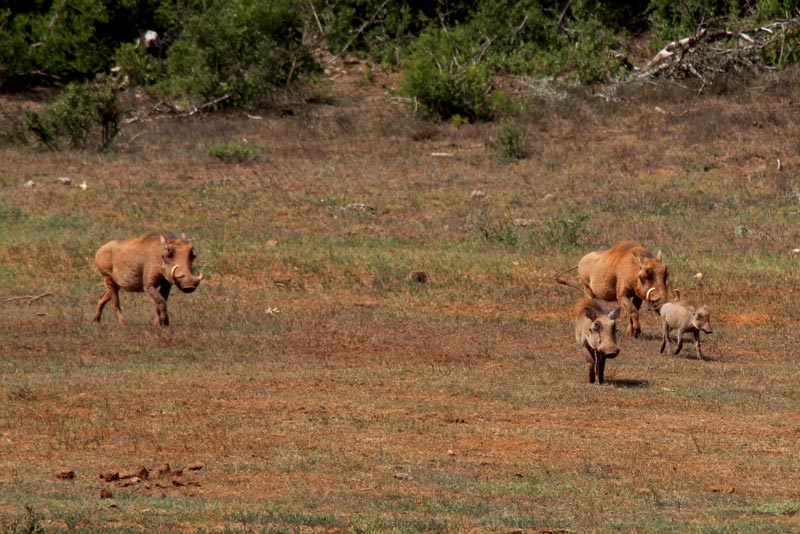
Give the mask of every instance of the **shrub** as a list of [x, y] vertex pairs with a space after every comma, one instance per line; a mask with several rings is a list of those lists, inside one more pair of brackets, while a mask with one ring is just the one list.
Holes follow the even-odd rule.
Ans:
[[505, 121], [501, 123], [496, 132], [496, 136], [493, 142], [495, 148], [503, 158], [511, 160], [517, 160], [527, 158], [529, 154], [529, 149], [525, 138], [524, 131], [518, 124], [509, 121]]
[[401, 89], [405, 94], [414, 98], [422, 107], [424, 113], [428, 116], [446, 120], [456, 116], [463, 118], [471, 122], [490, 119], [493, 112], [493, 105], [489, 95], [492, 79], [491, 73], [487, 65], [481, 61], [482, 48], [470, 38], [469, 34], [457, 28], [448, 32], [437, 30], [424, 33], [413, 45], [413, 50], [406, 65]]
[[26, 109], [23, 124], [25, 128], [36, 136], [41, 143], [52, 149], [58, 149], [64, 141], [72, 148], [83, 148], [94, 126], [100, 126], [101, 148], [107, 148], [119, 131], [119, 120], [121, 113], [115, 88], [108, 83], [100, 82], [73, 82], [58, 96], [44, 112]]
[[233, 0], [226, 2], [215, 2], [207, 10], [189, 17], [182, 34], [170, 48], [167, 63], [167, 87], [171, 92], [211, 101], [230, 94], [231, 103], [236, 106], [249, 107], [256, 105], [261, 97], [273, 90], [291, 83], [301, 76], [315, 71], [316, 64], [302, 40], [302, 21], [297, 3], [291, 0], [262, 0], [258, 1]]
[[148, 53], [144, 47], [138, 47], [134, 44], [129, 43], [125, 43], [118, 48], [115, 54], [115, 60], [116, 64], [121, 70], [123, 74], [127, 75], [131, 84], [135, 86], [149, 86], [154, 84], [163, 78], [166, 72], [164, 64], [162, 60]]

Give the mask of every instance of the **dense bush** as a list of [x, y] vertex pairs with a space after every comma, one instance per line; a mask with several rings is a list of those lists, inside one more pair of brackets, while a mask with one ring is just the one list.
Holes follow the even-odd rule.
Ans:
[[41, 112], [27, 108], [23, 122], [23, 128], [35, 135], [39, 142], [52, 149], [57, 149], [66, 145], [71, 148], [84, 148], [93, 129], [99, 128], [98, 136], [100, 148], [107, 148], [113, 140], [119, 130], [120, 109], [115, 88], [110, 83], [96, 82], [73, 82], [67, 86], [65, 90], [59, 94], [45, 111]]
[[314, 60], [302, 40], [303, 21], [295, 1], [289, 0], [230, 0], [211, 4], [210, 8], [188, 19], [180, 37], [171, 45], [167, 59], [168, 85], [171, 91], [206, 100], [216, 99], [229, 94], [234, 105], [246, 107], [255, 105], [264, 94], [293, 82], [297, 78], [314, 70]]
[[6, 6], [0, 10], [0, 87], [12, 88], [44, 83], [52, 84], [90, 78], [109, 69], [116, 49], [122, 42], [135, 42], [140, 28], [147, 29], [153, 24], [152, 9], [148, 3], [131, 0], [105, 0], [35, 1], [14, 0], [2, 3]]
[[491, 73], [486, 63], [481, 61], [482, 47], [472, 39], [469, 33], [456, 30], [447, 32], [438, 30], [426, 32], [414, 43], [410, 57], [405, 65], [401, 91], [415, 99], [422, 107], [422, 111], [429, 116], [444, 119], [459, 117], [471, 122], [490, 118], [494, 109], [489, 96], [492, 80]]
[[[683, 0], [445, 0], [434, 2], [419, 0], [317, 0], [164, 0], [157, 2], [137, 0], [7, 0], [0, 8], [0, 90], [12, 90], [37, 84], [64, 85], [72, 81], [85, 81], [118, 65], [133, 85], [143, 85], [166, 96], [190, 98], [194, 103], [212, 101], [225, 96], [227, 105], [246, 107], [257, 105], [269, 93], [308, 78], [318, 67], [312, 54], [325, 47], [335, 54], [359, 54], [406, 69], [402, 90], [416, 98], [427, 115], [444, 118], [457, 117], [470, 121], [490, 119], [496, 109], [490, 93], [492, 76], [508, 74], [565, 79], [586, 84], [617, 79], [626, 72], [613, 56], [637, 36], [637, 50], [658, 50], [668, 41], [692, 35], [701, 25], [743, 30], [797, 14], [800, 0]], [[795, 29], [762, 50], [760, 59], [765, 65], [780, 66], [800, 60]], [[155, 30], [162, 38], [157, 52], [135, 44], [146, 30]], [[46, 120], [31, 120], [31, 125], [44, 133]]]

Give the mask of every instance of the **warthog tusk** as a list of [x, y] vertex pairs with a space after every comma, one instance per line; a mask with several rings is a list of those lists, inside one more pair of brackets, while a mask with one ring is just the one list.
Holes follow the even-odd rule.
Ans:
[[178, 270], [179, 264], [178, 266], [177, 264], [173, 266], [170, 272], [170, 276], [173, 280], [174, 282], [175, 278], [175, 272], [177, 268]]
[[646, 292], [646, 301], [650, 301], [650, 294], [656, 289], [652, 287]]
[[202, 281], [204, 278], [204, 274], [205, 273], [201, 272], [198, 278], [198, 281]]

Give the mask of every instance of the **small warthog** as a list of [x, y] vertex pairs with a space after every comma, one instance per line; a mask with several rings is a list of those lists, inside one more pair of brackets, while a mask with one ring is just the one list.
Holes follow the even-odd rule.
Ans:
[[[688, 332], [693, 334], [698, 359], [703, 359], [700, 342], [700, 331], [709, 334], [713, 333], [710, 318], [710, 312], [705, 305], [698, 306], [693, 303], [680, 300], [671, 300], [660, 306], [659, 313], [662, 319], [663, 329], [663, 338], [660, 350], [662, 354], [667, 346], [672, 355], [676, 355], [681, 351], [683, 344], [683, 335]], [[673, 352], [670, 336], [672, 329], [677, 329], [677, 346]]]
[[578, 275], [584, 287], [584, 292], [588, 298], [597, 298], [609, 302], [617, 300], [629, 315], [629, 324], [625, 335], [637, 337], [642, 333], [639, 318], [639, 309], [644, 300], [657, 307], [668, 299], [668, 270], [662, 259], [661, 251], [654, 255], [638, 243], [631, 241], [622, 241], [610, 249], [591, 252], [584, 256], [578, 264]]
[[132, 292], [146, 291], [153, 299], [156, 305], [157, 313], [155, 324], [165, 326], [169, 324], [167, 309], [167, 300], [173, 283], [184, 293], [192, 293], [203, 279], [204, 275], [195, 276], [192, 271], [192, 264], [195, 257], [192, 242], [184, 235], [178, 237], [168, 232], [152, 232], [137, 238], [112, 240], [101, 247], [96, 253], [95, 263], [103, 278], [106, 289], [98, 302], [94, 320], [99, 323], [104, 306], [110, 299], [120, 323], [125, 323], [120, 307], [118, 292], [120, 288]]
[[620, 350], [616, 336], [616, 321], [620, 312], [620, 307], [609, 312], [603, 302], [596, 299], [582, 299], [575, 305], [575, 338], [585, 356], [588, 366], [590, 383], [594, 383], [596, 379], [601, 385], [604, 381], [605, 359], [610, 358], [615, 358]]

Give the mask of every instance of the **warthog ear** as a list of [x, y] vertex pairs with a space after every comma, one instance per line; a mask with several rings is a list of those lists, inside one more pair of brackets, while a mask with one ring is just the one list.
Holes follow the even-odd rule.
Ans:
[[616, 308], [616, 309], [609, 313], [608, 315], [609, 319], [613, 320], [617, 320], [620, 314], [620, 312], [621, 308]]
[[596, 309], [588, 307], [584, 309], [584, 315], [589, 319], [594, 322], [597, 318], [597, 316]]

